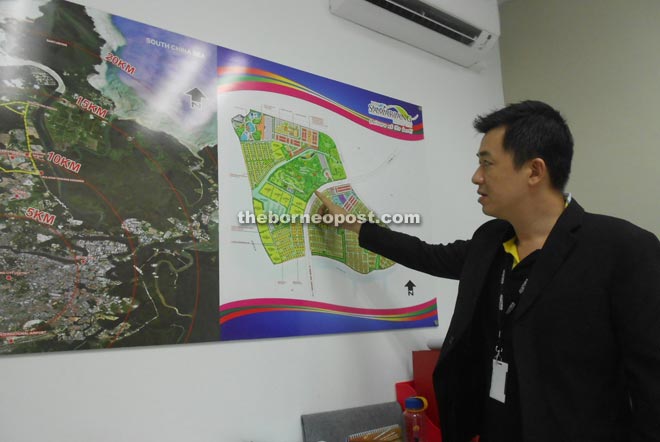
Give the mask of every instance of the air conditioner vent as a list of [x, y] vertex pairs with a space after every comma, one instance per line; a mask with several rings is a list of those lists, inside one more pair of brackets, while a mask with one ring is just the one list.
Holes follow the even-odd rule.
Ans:
[[329, 0], [330, 11], [338, 16], [395, 39], [444, 58], [465, 67], [471, 67], [478, 63], [497, 42], [500, 30], [497, 0]]
[[368, 2], [396, 14], [454, 40], [468, 46], [472, 46], [480, 36], [483, 31], [473, 26], [439, 10], [419, 0], [365, 0]]

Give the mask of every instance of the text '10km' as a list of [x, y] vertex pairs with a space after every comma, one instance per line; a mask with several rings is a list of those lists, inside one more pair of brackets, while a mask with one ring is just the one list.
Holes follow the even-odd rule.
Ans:
[[47, 156], [47, 160], [57, 165], [77, 174], [80, 170], [81, 164], [73, 160], [67, 158], [59, 154], [55, 153], [51, 151], [52, 152], [48, 152]]

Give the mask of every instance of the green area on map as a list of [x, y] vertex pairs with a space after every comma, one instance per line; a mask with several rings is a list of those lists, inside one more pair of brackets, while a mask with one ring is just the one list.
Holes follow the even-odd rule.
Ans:
[[[232, 120], [234, 130], [240, 141], [252, 192], [252, 199], [255, 217], [268, 214], [299, 216], [303, 214], [314, 191], [328, 184], [346, 179], [346, 173], [335, 142], [325, 133], [251, 109], [246, 115], [236, 115]], [[392, 266], [392, 262], [359, 247], [356, 235], [352, 232], [323, 225], [309, 224], [309, 246], [311, 254], [334, 259], [361, 273], [367, 273]], [[278, 264], [305, 256], [306, 251], [303, 224], [298, 222], [283, 223], [257, 223], [260, 239], [273, 264]], [[370, 210], [358, 199], [350, 185], [337, 185], [323, 191], [352, 214], [367, 214]], [[318, 206], [314, 207], [307, 213], [317, 213]]]
[[[213, 143], [196, 146], [182, 143], [168, 128], [144, 127], [137, 119], [121, 117], [117, 95], [132, 103], [138, 100], [131, 86], [114, 84], [123, 89], [112, 98], [91, 83], [102, 71], [116, 76], [119, 68], [106, 62], [107, 44], [97, 23], [85, 7], [62, 1], [23, 2], [34, 13], [31, 17], [3, 16], [9, 9], [0, 10], [0, 56], [4, 57], [0, 72], [0, 354], [205, 341], [218, 340], [217, 145]], [[159, 61], [145, 48], [144, 57], [131, 57], [130, 64], [144, 70]], [[106, 14], [103, 24], [112, 22]]]

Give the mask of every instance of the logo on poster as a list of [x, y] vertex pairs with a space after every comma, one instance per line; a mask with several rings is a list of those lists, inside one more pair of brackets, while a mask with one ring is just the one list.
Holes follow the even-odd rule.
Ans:
[[368, 114], [389, 119], [394, 123], [409, 128], [413, 127], [413, 122], [417, 119], [419, 115], [412, 116], [402, 107], [398, 105], [389, 105], [384, 103], [380, 103], [375, 101], [371, 101], [368, 106]]

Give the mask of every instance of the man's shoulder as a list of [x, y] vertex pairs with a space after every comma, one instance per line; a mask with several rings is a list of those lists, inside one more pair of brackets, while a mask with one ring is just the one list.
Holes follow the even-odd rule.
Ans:
[[613, 216], [602, 214], [591, 213], [585, 211], [583, 219], [583, 228], [586, 232], [590, 232], [605, 236], [614, 239], [618, 239], [629, 240], [647, 238], [657, 238], [654, 234], [627, 220]]
[[578, 243], [601, 251], [609, 251], [621, 256], [634, 256], [648, 252], [657, 256], [660, 252], [660, 242], [655, 234], [640, 227], [627, 220], [613, 216], [588, 212], [584, 212], [581, 222], [580, 228], [577, 233]]

